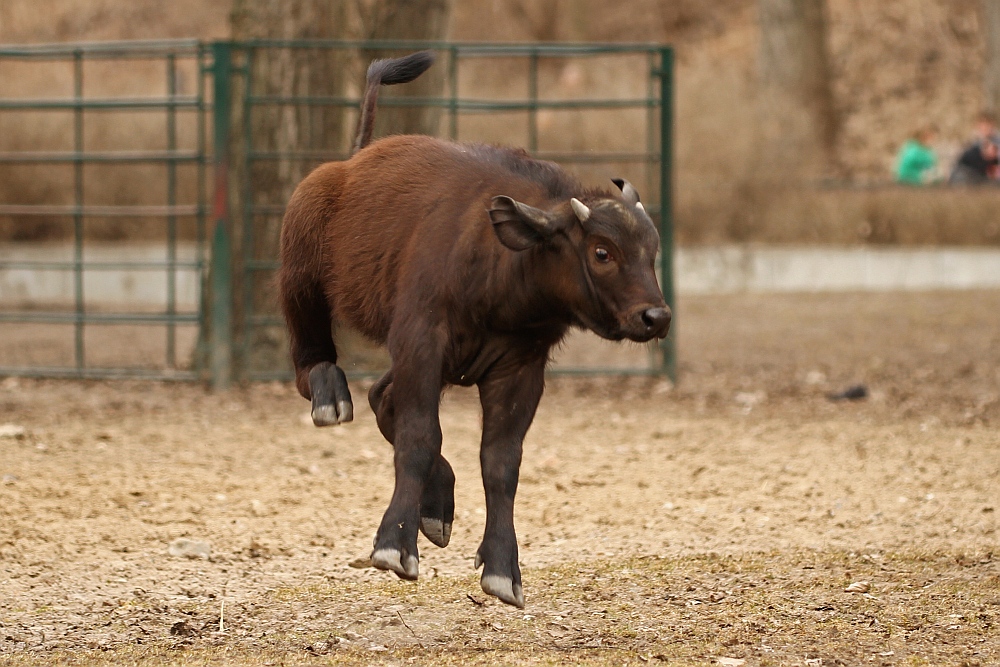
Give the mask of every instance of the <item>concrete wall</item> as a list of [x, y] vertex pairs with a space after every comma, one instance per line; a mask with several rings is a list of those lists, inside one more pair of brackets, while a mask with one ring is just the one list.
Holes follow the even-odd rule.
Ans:
[[703, 294], [745, 292], [877, 291], [1000, 288], [1000, 249], [962, 248], [870, 248], [720, 246], [682, 249], [676, 255], [676, 278], [678, 292], [682, 294]]
[[[1000, 288], [1000, 249], [936, 248], [932, 249], [722, 246], [679, 249], [676, 260], [677, 292], [682, 295], [748, 292], [871, 291]], [[167, 276], [164, 270], [115, 270], [86, 270], [83, 290], [88, 305], [124, 307], [164, 308], [167, 295]], [[63, 305], [73, 302], [74, 289], [73, 272], [0, 268], [0, 305], [7, 307], [34, 305]], [[86, 246], [84, 260], [97, 262], [162, 261], [167, 257], [163, 245], [108, 244]], [[0, 244], [0, 264], [11, 261], [73, 261], [71, 245], [27, 244]], [[195, 308], [198, 296], [198, 273], [186, 268], [177, 272], [176, 285], [178, 307], [187, 310]], [[177, 258], [186, 261], [194, 260], [196, 249], [193, 244], [180, 244]]]
[[[35, 244], [0, 244], [0, 306], [63, 305], [74, 303], [74, 272], [66, 270], [13, 269], [2, 268], [5, 262], [73, 262], [73, 249], [71, 245]], [[166, 269], [115, 269], [107, 270], [85, 269], [83, 279], [85, 303], [89, 306], [140, 307], [144, 309], [162, 309], [166, 307], [168, 279]], [[167, 260], [166, 246], [151, 244], [85, 244], [83, 262], [162, 262]], [[198, 272], [192, 269], [178, 269], [175, 281], [177, 307], [183, 310], [193, 310], [196, 306], [199, 292]], [[178, 244], [177, 261], [194, 261], [197, 247], [192, 244]]]

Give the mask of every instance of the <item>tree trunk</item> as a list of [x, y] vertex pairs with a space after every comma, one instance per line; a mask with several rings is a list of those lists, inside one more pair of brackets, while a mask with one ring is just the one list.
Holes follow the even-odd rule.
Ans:
[[831, 87], [831, 77], [827, 48], [827, 26], [824, 0], [758, 0], [760, 33], [759, 66], [760, 96], [759, 103], [762, 157], [777, 169], [780, 178], [797, 174], [814, 178], [830, 171], [834, 164], [838, 125]]
[[[234, 315], [236, 348], [247, 351], [245, 357], [234, 360], [240, 370], [280, 368], [286, 364], [280, 328], [252, 327], [246, 323], [251, 315], [273, 315], [278, 312], [271, 271], [246, 272], [247, 261], [276, 261], [283, 208], [300, 180], [319, 163], [340, 157], [348, 150], [345, 129], [346, 109], [334, 106], [267, 104], [245, 105], [247, 97], [342, 97], [345, 93], [351, 59], [345, 50], [260, 47], [247, 52], [248, 77], [234, 77], [233, 97], [234, 135], [231, 140], [231, 166], [230, 173], [234, 275]], [[238, 41], [257, 39], [342, 39], [346, 37], [346, 3], [315, 0], [235, 0], [232, 18], [232, 37]], [[315, 154], [305, 158], [288, 154], [305, 152]], [[240, 130], [249, 128], [249, 143]]]
[[984, 106], [995, 114], [1000, 112], [1000, 0], [982, 0], [982, 28], [984, 36], [985, 50], [985, 56], [983, 80]]
[[[278, 312], [272, 271], [248, 271], [249, 264], [276, 260], [283, 209], [299, 181], [319, 163], [346, 157], [353, 132], [347, 121], [356, 117], [356, 110], [330, 105], [257, 103], [247, 106], [247, 97], [345, 97], [356, 70], [356, 54], [343, 50], [259, 46], [248, 50], [246, 57], [247, 77], [234, 76], [232, 91], [232, 136], [230, 140], [230, 232], [233, 250], [233, 317], [235, 346], [234, 365], [238, 377], [252, 370], [273, 370], [287, 365], [283, 328], [251, 324], [253, 316], [275, 316]], [[350, 2], [321, 0], [233, 0], [232, 36], [237, 42], [259, 39], [293, 40], [350, 38]], [[363, 24], [362, 37], [378, 39], [444, 39], [447, 29], [453, 0], [355, 0]], [[382, 107], [376, 133], [437, 133], [441, 109], [394, 109]], [[443, 62], [415, 82], [382, 92], [386, 98], [396, 94], [420, 97], [439, 97], [448, 67]], [[400, 51], [362, 54], [366, 66], [370, 58], [401, 55]]]
[[[453, 0], [377, 0], [362, 10], [362, 27], [365, 38], [381, 40], [443, 40], [447, 37]], [[439, 107], [393, 107], [382, 103], [377, 112], [374, 137], [377, 138], [391, 134], [438, 134], [443, 109]], [[404, 85], [384, 88], [380, 94], [380, 99], [404, 98], [435, 98], [441, 96], [449, 64], [442, 59], [415, 81]], [[365, 68], [372, 59], [403, 56], [408, 50], [371, 50], [364, 53]]]

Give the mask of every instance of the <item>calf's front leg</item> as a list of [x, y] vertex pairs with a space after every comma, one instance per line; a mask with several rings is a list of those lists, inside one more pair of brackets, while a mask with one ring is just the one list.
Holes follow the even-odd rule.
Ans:
[[487, 508], [487, 518], [483, 540], [477, 552], [475, 566], [484, 568], [481, 580], [482, 590], [506, 603], [523, 609], [524, 597], [518, 558], [518, 548], [513, 518], [514, 502], [518, 481], [523, 439], [532, 421], [544, 387], [544, 359], [537, 359], [527, 365], [497, 369], [479, 383], [483, 415], [483, 432], [480, 456]]
[[438, 412], [441, 387], [441, 355], [427, 346], [422, 346], [411, 354], [393, 353], [391, 428], [379, 426], [384, 432], [389, 429], [394, 451], [395, 485], [393, 495], [376, 535], [371, 560], [374, 567], [395, 572], [402, 579], [417, 580], [419, 556], [417, 546], [421, 498], [440, 453], [442, 438]]

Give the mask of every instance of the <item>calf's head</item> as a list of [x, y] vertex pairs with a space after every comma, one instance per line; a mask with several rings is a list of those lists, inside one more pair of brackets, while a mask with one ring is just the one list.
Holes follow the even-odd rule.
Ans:
[[655, 259], [659, 244], [659, 237], [655, 226], [640, 202], [635, 188], [624, 180], [614, 180], [622, 192], [620, 197], [590, 196], [561, 203], [548, 210], [539, 209], [503, 196], [493, 197], [489, 211], [495, 234], [504, 246], [518, 252], [540, 247], [547, 251], [544, 256], [552, 270], [545, 273], [548, 283], [539, 287], [551, 291], [570, 308], [577, 323], [607, 339], [618, 340], [626, 338], [639, 342], [666, 337], [672, 316], [664, 301], [655, 277]]

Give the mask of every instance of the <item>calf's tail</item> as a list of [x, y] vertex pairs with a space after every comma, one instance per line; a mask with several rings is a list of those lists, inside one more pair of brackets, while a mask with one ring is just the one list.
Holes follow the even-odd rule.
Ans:
[[436, 55], [431, 51], [421, 51], [400, 58], [376, 60], [372, 62], [367, 71], [366, 84], [356, 138], [352, 153], [356, 153], [371, 142], [380, 85], [392, 85], [410, 82], [417, 78], [433, 64]]

